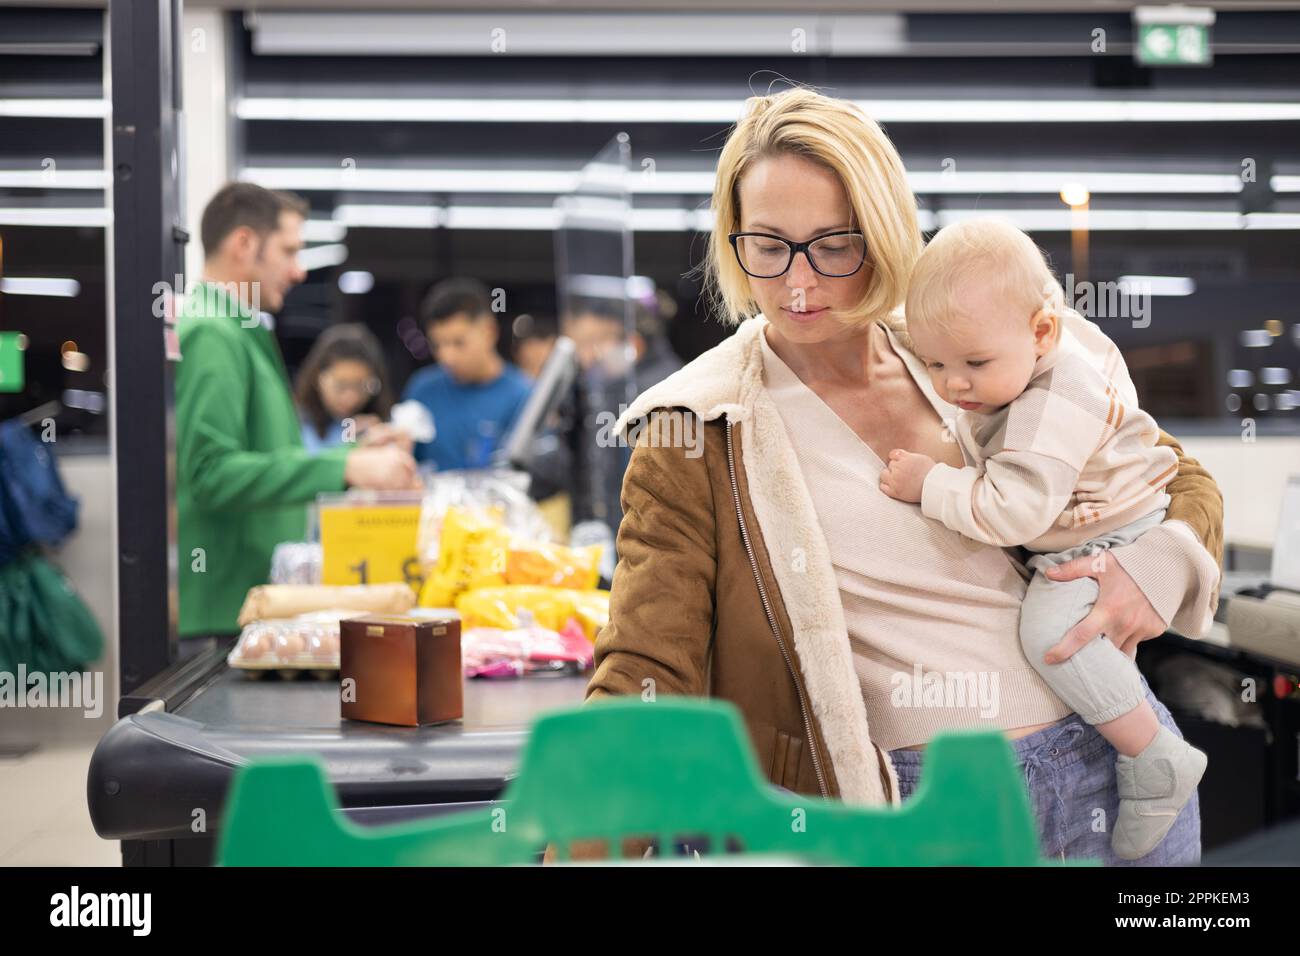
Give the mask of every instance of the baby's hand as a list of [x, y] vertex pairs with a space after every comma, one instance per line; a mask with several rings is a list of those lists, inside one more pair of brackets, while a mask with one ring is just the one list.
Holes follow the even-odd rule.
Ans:
[[880, 478], [880, 489], [889, 496], [902, 501], [913, 503], [920, 503], [925, 477], [936, 464], [935, 460], [925, 455], [895, 448], [889, 454], [889, 460]]

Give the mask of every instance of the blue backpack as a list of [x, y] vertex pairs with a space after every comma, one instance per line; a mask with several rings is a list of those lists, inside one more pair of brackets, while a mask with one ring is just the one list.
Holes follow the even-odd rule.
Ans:
[[49, 546], [59, 545], [77, 527], [78, 501], [67, 494], [57, 469], [56, 461], [47, 444], [36, 439], [29, 427], [15, 418], [0, 424], [0, 565], [8, 564], [27, 546], [34, 543]]

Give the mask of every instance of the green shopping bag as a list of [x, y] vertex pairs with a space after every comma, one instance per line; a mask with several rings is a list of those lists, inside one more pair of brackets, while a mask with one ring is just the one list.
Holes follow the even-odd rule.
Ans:
[[20, 663], [31, 673], [79, 671], [102, 656], [104, 641], [102, 632], [89, 610], [63, 574], [36, 551], [27, 551], [0, 569], [0, 669], [15, 674]]

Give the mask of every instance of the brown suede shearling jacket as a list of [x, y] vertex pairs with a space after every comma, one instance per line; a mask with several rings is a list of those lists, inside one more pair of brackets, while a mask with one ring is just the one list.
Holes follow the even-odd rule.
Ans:
[[[899, 803], [897, 780], [887, 754], [872, 742], [839, 601], [833, 568], [782, 423], [762, 384], [762, 361], [758, 338], [767, 322], [760, 316], [743, 323], [731, 337], [638, 398], [616, 427], [651, 416], [633, 451], [622, 489], [624, 515], [617, 538], [620, 559], [613, 580], [609, 623], [598, 635], [587, 699], [645, 693], [708, 696], [729, 700], [741, 711], [760, 767], [772, 782], [798, 792], [867, 805]], [[1222, 557], [1222, 496], [1210, 475], [1162, 430], [1159, 440], [1179, 454], [1178, 473], [1167, 489], [1172, 498], [1165, 523], [1148, 535], [1165, 536], [1158, 549], [1138, 541], [1113, 552], [1164, 620], [1177, 630], [1199, 628], [1217, 604]], [[788, 560], [772, 560], [802, 548], [807, 564], [794, 573]], [[689, 417], [703, 423], [696, 442]], [[655, 441], [677, 428], [676, 441]], [[1186, 562], [1170, 561], [1168, 554], [1186, 555]], [[936, 406], [945, 419], [954, 409]]]

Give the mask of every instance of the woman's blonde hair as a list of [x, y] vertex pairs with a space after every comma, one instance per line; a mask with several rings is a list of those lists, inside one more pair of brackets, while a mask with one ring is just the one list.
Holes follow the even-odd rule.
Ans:
[[1064, 291], [1041, 250], [1028, 235], [1010, 223], [989, 217], [956, 222], [939, 231], [921, 254], [910, 277], [905, 309], [907, 323], [912, 330], [922, 326], [941, 331], [951, 329], [953, 315], [960, 311], [960, 295], [972, 282], [991, 283], [1011, 313], [1022, 314], [1027, 324], [1040, 309], [1059, 316], [1064, 306]]
[[747, 99], [745, 112], [720, 154], [711, 206], [714, 220], [705, 263], [705, 286], [713, 307], [726, 323], [735, 324], [759, 312], [747, 275], [736, 260], [728, 236], [740, 229], [739, 183], [757, 161], [775, 156], [795, 154], [835, 172], [842, 183], [852, 208], [853, 224], [866, 238], [868, 266], [873, 272], [862, 297], [845, 317], [850, 325], [861, 325], [892, 312], [905, 299], [907, 279], [922, 248], [915, 198], [907, 182], [901, 157], [883, 130], [852, 103], [799, 87], [774, 94]]

